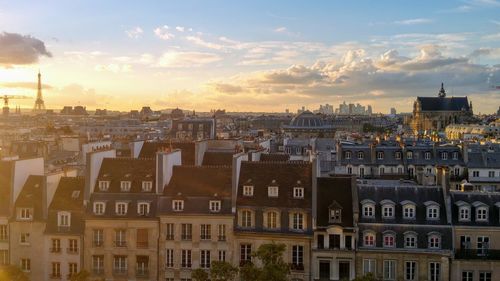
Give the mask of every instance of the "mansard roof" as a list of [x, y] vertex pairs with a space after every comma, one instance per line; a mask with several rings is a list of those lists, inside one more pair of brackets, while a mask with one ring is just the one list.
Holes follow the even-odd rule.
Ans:
[[[102, 163], [96, 183], [94, 188], [95, 192], [103, 192], [99, 190], [99, 181], [110, 181], [110, 186], [106, 193], [111, 193], [120, 192], [120, 181], [131, 181], [131, 188], [129, 193], [133, 193], [142, 192], [142, 181], [151, 181], [154, 188], [156, 170], [154, 159], [118, 158], [105, 158]], [[155, 192], [153, 188], [151, 192]]]
[[234, 152], [220, 151], [206, 151], [203, 158], [202, 165], [222, 165], [231, 166], [233, 158]]
[[329, 209], [333, 206], [340, 206], [342, 209], [340, 225], [344, 227], [353, 227], [353, 214], [354, 210], [353, 201], [353, 197], [355, 197], [356, 190], [355, 179], [352, 177], [322, 177], [317, 179], [317, 203], [316, 218], [318, 227], [327, 227], [333, 223], [329, 222], [330, 218]]
[[231, 197], [232, 181], [232, 168], [228, 166], [173, 166], [173, 174], [169, 184], [164, 189], [164, 195], [169, 196], [176, 196], [180, 193], [183, 197], [212, 197], [215, 193], [219, 197]]
[[155, 158], [158, 151], [168, 148], [172, 147], [174, 149], [181, 149], [181, 160], [183, 165], [195, 165], [195, 142], [174, 142], [170, 143], [166, 142], [144, 142], [144, 143], [139, 154], [139, 158]]
[[85, 177], [62, 177], [60, 180], [56, 191], [49, 207], [49, 210], [75, 211], [79, 211], [83, 210], [83, 204], [85, 181]]
[[12, 192], [11, 187], [13, 167], [13, 161], [0, 161], [0, 216], [9, 216], [10, 203], [11, 193]]
[[417, 97], [417, 101], [420, 103], [422, 111], [463, 111], [461, 110], [469, 111], [470, 109], [468, 99], [467, 97]]
[[44, 206], [43, 201], [45, 197], [43, 192], [46, 187], [46, 181], [45, 176], [35, 175], [30, 175], [23, 186], [21, 191], [18, 196], [15, 203], [15, 208], [33, 208], [33, 220], [43, 220], [43, 208]]
[[[451, 202], [452, 220], [454, 225], [469, 226], [500, 226], [500, 193], [468, 192], [452, 191], [450, 192], [451, 198]], [[484, 222], [477, 222], [475, 219], [475, 209], [482, 206], [488, 206], [488, 221]], [[469, 221], [459, 221], [459, 208], [462, 206], [467, 206], [471, 208], [470, 219]]]

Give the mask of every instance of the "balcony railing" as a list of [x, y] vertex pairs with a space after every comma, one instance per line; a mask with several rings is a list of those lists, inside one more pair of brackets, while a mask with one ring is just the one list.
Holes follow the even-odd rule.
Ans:
[[126, 241], [114, 241], [114, 246], [117, 247], [127, 247], [127, 245]]
[[113, 274], [116, 275], [126, 275], [128, 273], [127, 268], [114, 268], [113, 270]]
[[79, 249], [77, 248], [67, 248], [67, 253], [70, 254], [77, 254], [79, 253]]
[[61, 248], [59, 247], [55, 248], [50, 248], [50, 252], [53, 253], [60, 253], [61, 252]]
[[102, 247], [103, 245], [103, 241], [94, 240], [93, 243], [93, 247]]
[[172, 234], [167, 234], [166, 236], [166, 240], [174, 240], [174, 235]]
[[474, 259], [493, 260], [500, 260], [500, 250], [494, 249], [460, 249], [455, 251], [455, 259]]
[[136, 271], [136, 277], [142, 278], [146, 278], [149, 277], [149, 270], [147, 269], [142, 268], [138, 268]]

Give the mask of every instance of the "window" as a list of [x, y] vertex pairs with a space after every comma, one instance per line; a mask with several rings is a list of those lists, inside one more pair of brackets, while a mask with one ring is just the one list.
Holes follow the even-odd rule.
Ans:
[[427, 207], [427, 219], [430, 220], [435, 220], [439, 219], [439, 207], [435, 205], [432, 205]]
[[303, 263], [304, 247], [301, 245], [293, 245], [292, 248], [292, 270], [294, 269], [299, 270], [303, 270]]
[[489, 249], [489, 237], [487, 236], [478, 236], [477, 239], [477, 251], [479, 256], [483, 256], [486, 255]]
[[382, 217], [388, 219], [394, 218], [394, 207], [393, 205], [385, 204], [387, 205], [383, 205], [382, 210]]
[[458, 160], [458, 152], [453, 152], [452, 155], [453, 160]]
[[341, 223], [342, 221], [342, 209], [338, 208], [334, 208], [336, 209], [330, 209], [330, 222], [333, 223]]
[[383, 272], [384, 280], [395, 280], [396, 266], [396, 261], [394, 260], [386, 260], [382, 261], [384, 262]]
[[119, 230], [115, 230], [115, 246], [118, 247], [126, 247], [126, 230], [124, 229], [117, 229]]
[[366, 247], [374, 247], [375, 245], [375, 234], [370, 232], [371, 233], [365, 233], [363, 239], [363, 245]]
[[278, 197], [278, 193], [279, 189], [278, 186], [269, 186], [268, 189], [268, 197]]
[[203, 240], [211, 240], [211, 225], [209, 224], [201, 224], [200, 229], [200, 239]]
[[345, 159], [351, 159], [351, 152], [350, 151], [346, 151], [345, 154]]
[[92, 269], [95, 274], [102, 274], [104, 271], [104, 256], [102, 255], [96, 255], [92, 256]]
[[114, 273], [121, 274], [126, 274], [127, 272], [127, 256], [115, 256], [114, 255], [113, 266]]
[[221, 206], [221, 201], [217, 200], [210, 200], [209, 203], [209, 210], [212, 212], [220, 212]]
[[395, 247], [395, 235], [393, 234], [386, 234], [383, 236], [384, 246], [385, 247]]
[[211, 261], [210, 251], [208, 250], [201, 250], [200, 253], [200, 264], [201, 268], [205, 268], [206, 269], [210, 268], [210, 259]]
[[68, 253], [73, 254], [79, 253], [78, 252], [78, 240], [76, 239], [69, 239], [68, 242], [69, 242]]
[[115, 211], [117, 215], [126, 215], [127, 213], [127, 211], [128, 203], [121, 202], [117, 202], [115, 206]]
[[218, 241], [225, 241], [226, 239], [226, 225], [224, 224], [219, 224], [218, 227]]
[[487, 221], [488, 219], [488, 208], [483, 206], [481, 207], [477, 207], [476, 210], [476, 221]]
[[372, 204], [364, 204], [363, 207], [363, 217], [373, 218], [374, 216], [374, 205]]
[[105, 212], [105, 206], [106, 206], [104, 202], [94, 202], [93, 209], [94, 214], [97, 215], [103, 215]]
[[120, 184], [120, 188], [122, 192], [126, 192], [130, 191], [131, 186], [131, 182], [129, 181], [121, 181]]
[[332, 249], [339, 249], [340, 247], [340, 235], [338, 234], [330, 234], [329, 236], [328, 234], [329, 240], [329, 248]]
[[0, 241], [7, 241], [8, 239], [8, 230], [7, 225], [0, 225]]
[[182, 253], [181, 258], [181, 267], [184, 268], [191, 268], [192, 265], [191, 250], [184, 249], [180, 252]]
[[453, 175], [457, 177], [460, 176], [460, 168], [454, 168], [454, 170]]
[[7, 250], [0, 250], [0, 266], [5, 265], [9, 265], [9, 251]]
[[184, 201], [182, 200], [173, 200], [172, 203], [172, 207], [173, 211], [182, 211], [184, 208]]
[[104, 234], [103, 229], [94, 229], [93, 232], [93, 243], [94, 247], [98, 247], [102, 246], [103, 242], [103, 238]]
[[474, 171], [472, 172], [473, 176], [474, 177], [479, 177], [479, 171]]
[[148, 242], [149, 240], [149, 232], [147, 228], [138, 228], [136, 231], [136, 247], [139, 248], [148, 248], [149, 244]]
[[428, 174], [432, 174], [432, 168], [426, 168], [426, 173]]
[[30, 233], [21, 233], [20, 236], [20, 244], [29, 245], [30, 243]]
[[412, 233], [408, 233], [410, 234], [405, 234], [404, 238], [405, 248], [416, 248], [417, 246], [417, 238], [416, 234]]
[[304, 188], [300, 187], [294, 187], [293, 190], [293, 197], [296, 198], [304, 198]]
[[381, 175], [385, 174], [385, 167], [379, 167], [379, 175]]
[[425, 152], [424, 156], [425, 158], [425, 160], [430, 160], [431, 158], [431, 153], [429, 152]]
[[22, 220], [31, 220], [32, 218], [32, 213], [30, 208], [21, 208], [20, 210], [20, 214], [19, 218]]
[[383, 160], [384, 158], [384, 152], [380, 151], [378, 152], [377, 153], [377, 159], [379, 160]]
[[490, 272], [480, 272], [479, 275], [479, 281], [491, 281], [492, 279], [492, 273]]
[[240, 264], [242, 264], [246, 262], [251, 261], [252, 244], [241, 244], [240, 247]]
[[304, 230], [304, 214], [300, 213], [292, 213], [292, 229], [295, 230]]
[[406, 154], [408, 160], [409, 158], [409, 160], [413, 159], [413, 152], [412, 151], [408, 151]]
[[403, 218], [408, 219], [415, 219], [415, 205], [411, 204], [408, 204], [403, 206]]
[[471, 237], [466, 235], [462, 235], [461, 237], [460, 235], [460, 249], [470, 249], [471, 247]]
[[61, 277], [60, 263], [58, 262], [52, 262], [52, 266], [51, 269], [52, 267], [51, 276], [53, 278], [57, 278]]
[[398, 167], [397, 170], [398, 175], [399, 174], [403, 174], [403, 167]]
[[98, 186], [100, 191], [107, 191], [109, 188], [110, 182], [108, 181], [99, 181]]
[[265, 221], [266, 219], [266, 225], [265, 223], [266, 228], [270, 229], [274, 229], [278, 228], [277, 219], [278, 221], [278, 213], [274, 211], [270, 211], [265, 214], [266, 216]]
[[416, 280], [416, 265], [417, 267], [416, 261], [406, 261], [405, 264], [405, 280], [407, 281], [411, 281]]
[[142, 202], [138, 203], [138, 209], [137, 211], [140, 216], [147, 216], [149, 214], [150, 208], [150, 204], [146, 202]]
[[243, 196], [251, 196], [249, 197], [253, 196], [253, 186], [243, 186]]
[[490, 178], [494, 178], [495, 176], [495, 171], [489, 171], [488, 174], [489, 179]]
[[439, 249], [441, 246], [441, 239], [439, 235], [437, 234], [430, 234], [428, 240], [428, 248], [433, 249]]
[[348, 166], [347, 168], [347, 172], [348, 174], [352, 174], [352, 167]]
[[316, 238], [317, 244], [317, 248], [320, 249], [324, 249], [324, 235], [318, 234]]
[[430, 262], [429, 265], [429, 273], [428, 280], [431, 281], [439, 281], [440, 279], [440, 263], [438, 262]]
[[152, 189], [152, 181], [143, 181], [142, 184], [142, 191], [146, 192], [150, 192]]
[[20, 266], [22, 271], [26, 272], [30, 272], [31, 270], [31, 262], [29, 258], [21, 258], [21, 264]]
[[364, 153], [361, 151], [360, 150], [357, 154], [357, 158], [361, 160], [364, 158]]
[[78, 273], [78, 264], [76, 263], [68, 263], [69, 273], [69, 275], [70, 277]]
[[372, 273], [374, 276], [376, 273], [376, 260], [374, 259], [363, 259], [363, 275], [365, 275], [369, 273]]
[[174, 265], [174, 250], [172, 249], [166, 249], [166, 264], [165, 264], [167, 268], [172, 268]]
[[241, 221], [240, 226], [243, 227], [252, 227], [252, 212], [248, 210], [245, 210], [241, 211]]
[[401, 158], [401, 152], [395, 152], [395, 158], [398, 160], [402, 159]]
[[473, 281], [473, 271], [462, 271], [462, 279], [460, 280], [465, 281]]
[[174, 240], [174, 224], [172, 223], [166, 223], [165, 226], [165, 230], [166, 240]]
[[181, 239], [184, 240], [191, 240], [192, 238], [192, 224], [181, 224]]
[[218, 253], [218, 261], [226, 261], [226, 251], [224, 250], [219, 250]]
[[60, 240], [61, 239], [52, 239], [51, 242], [51, 247], [50, 252], [55, 253], [59, 253], [61, 251]]
[[459, 221], [470, 221], [470, 207], [466, 206], [463, 206], [459, 207]]
[[442, 160], [447, 160], [448, 158], [448, 153], [446, 152], [442, 152], [441, 156]]
[[67, 212], [59, 212], [58, 215], [58, 226], [61, 227], [69, 227], [70, 225], [70, 216], [71, 214]]

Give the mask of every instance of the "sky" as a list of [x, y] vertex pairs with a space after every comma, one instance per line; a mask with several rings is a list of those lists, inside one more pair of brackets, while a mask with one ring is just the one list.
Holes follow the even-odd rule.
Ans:
[[204, 1], [185, 0], [181, 1], [16, 1], [0, 0], [0, 94], [28, 95], [34, 99], [11, 100], [9, 104], [29, 108], [33, 106], [36, 93], [36, 76], [39, 69], [42, 74], [46, 107], [58, 110], [67, 105], [83, 105], [90, 109], [102, 108], [127, 111], [149, 105], [156, 110], [176, 107], [200, 111], [223, 108], [229, 111], [284, 112], [286, 108], [293, 112], [303, 106], [312, 110], [326, 103], [336, 106], [344, 101], [366, 105], [371, 104], [375, 112], [388, 113], [392, 106], [400, 112], [411, 112], [415, 96], [436, 96], [442, 82], [449, 96], [468, 96], [476, 113], [493, 113], [500, 107], [500, 0], [422, 1]]

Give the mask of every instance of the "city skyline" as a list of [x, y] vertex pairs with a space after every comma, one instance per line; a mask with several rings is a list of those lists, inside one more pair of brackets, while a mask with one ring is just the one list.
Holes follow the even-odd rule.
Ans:
[[229, 111], [283, 112], [288, 108], [292, 113], [303, 106], [312, 110], [323, 104], [357, 103], [373, 105], [374, 112], [388, 112], [394, 106], [398, 112], [410, 112], [416, 96], [436, 96], [442, 81], [449, 96], [469, 96], [476, 113], [494, 113], [500, 103], [500, 20], [498, 13], [500, 2], [492, 0], [472, 0], [468, 1], [424, 1], [410, 7], [395, 1], [381, 1], [372, 9], [369, 2], [343, 3], [321, 3], [314, 6], [304, 2], [265, 2], [212, 4], [199, 1], [135, 3], [101, 2], [69, 3], [55, 0], [45, 4], [35, 2], [13, 3], [0, 0], [0, 94], [29, 94], [33, 99], [13, 101], [11, 105], [32, 108], [36, 97], [36, 75], [41, 69], [46, 107], [58, 110], [67, 105], [83, 105], [90, 109], [103, 108], [126, 111], [148, 105], [155, 109], [180, 108], [207, 111], [214, 108], [225, 108]]

